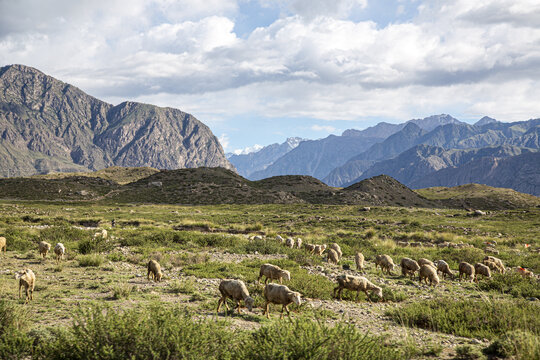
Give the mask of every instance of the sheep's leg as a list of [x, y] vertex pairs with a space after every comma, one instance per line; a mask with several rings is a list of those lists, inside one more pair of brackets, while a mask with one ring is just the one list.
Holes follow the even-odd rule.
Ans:
[[220, 308], [222, 304], [223, 298], [220, 298], [218, 302], [218, 304], [216, 312], [219, 312]]
[[30, 299], [33, 300], [33, 297], [34, 287], [33, 285], [30, 289]]
[[150, 273], [151, 273], [150, 269], [148, 269], [147, 278], [147, 280], [150, 280]]
[[341, 286], [338, 291], [339, 300], [342, 300], [342, 293], [343, 289]]
[[289, 317], [290, 319], [291, 315], [287, 305], [284, 305], [284, 307], [287, 312], [287, 314]]
[[19, 281], [19, 300], [21, 297], [21, 289], [22, 285]]
[[237, 300], [237, 306], [238, 314], [241, 314], [241, 307], [240, 302], [241, 301]]
[[338, 286], [334, 288], [333, 291], [333, 296], [335, 299], [336, 295], [336, 290], [340, 289], [339, 288], [339, 286]]
[[284, 305], [283, 304], [280, 316], [280, 319], [283, 319], [283, 315], [284, 309], [287, 307]]
[[30, 298], [29, 291], [29, 287], [26, 287], [25, 290], [26, 295], [25, 304], [27, 304], [28, 303]]
[[370, 298], [367, 290], [363, 291], [365, 292], [367, 300], [371, 303], [372, 302]]
[[279, 278], [280, 284], [282, 284], [282, 277]]

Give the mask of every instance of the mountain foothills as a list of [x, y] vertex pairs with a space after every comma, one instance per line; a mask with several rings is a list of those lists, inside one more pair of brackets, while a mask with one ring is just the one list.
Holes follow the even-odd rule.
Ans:
[[208, 127], [191, 115], [176, 109], [131, 102], [126, 102], [114, 106], [88, 95], [79, 89], [49, 76], [33, 68], [21, 65], [13, 65], [0, 68], [0, 176], [18, 176], [61, 171], [82, 171], [97, 170], [112, 166], [145, 166], [166, 169], [207, 166], [235, 169], [227, 159], [219, 142]]

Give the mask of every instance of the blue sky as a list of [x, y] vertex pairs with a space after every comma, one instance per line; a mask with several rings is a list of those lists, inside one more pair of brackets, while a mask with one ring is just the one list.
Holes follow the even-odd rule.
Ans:
[[0, 0], [0, 65], [19, 63], [35, 67], [66, 82], [72, 83], [90, 94], [114, 104], [129, 100], [179, 108], [194, 115], [209, 126], [227, 151], [284, 141], [288, 137], [321, 138], [351, 128], [361, 129], [383, 121], [394, 123], [446, 112], [461, 120], [472, 122], [486, 115], [505, 122], [540, 117], [540, 3], [536, 0], [232, 0], [22, 0], [16, 1]]

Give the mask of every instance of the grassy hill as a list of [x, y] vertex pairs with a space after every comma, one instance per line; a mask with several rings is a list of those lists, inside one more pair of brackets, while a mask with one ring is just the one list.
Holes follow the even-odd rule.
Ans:
[[44, 175], [36, 175], [32, 178], [47, 179], [62, 179], [75, 176], [84, 177], [96, 177], [115, 182], [122, 185], [137, 181], [137, 180], [145, 178], [159, 172], [159, 170], [151, 167], [127, 167], [113, 166], [98, 171], [90, 172], [75, 172], [77, 173], [63, 172], [59, 173], [57, 172]]

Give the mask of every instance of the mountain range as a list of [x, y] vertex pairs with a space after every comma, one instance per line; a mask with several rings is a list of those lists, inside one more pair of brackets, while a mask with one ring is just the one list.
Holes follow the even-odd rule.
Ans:
[[85, 171], [102, 169], [109, 166], [146, 166], [164, 169], [171, 169], [200, 166], [234, 168], [226, 158], [220, 143], [207, 126], [191, 115], [175, 109], [133, 102], [125, 102], [114, 106], [91, 96], [77, 88], [47, 75], [33, 68], [22, 65], [11, 65], [0, 68], [0, 175], [7, 176], [29, 175], [57, 171]]

